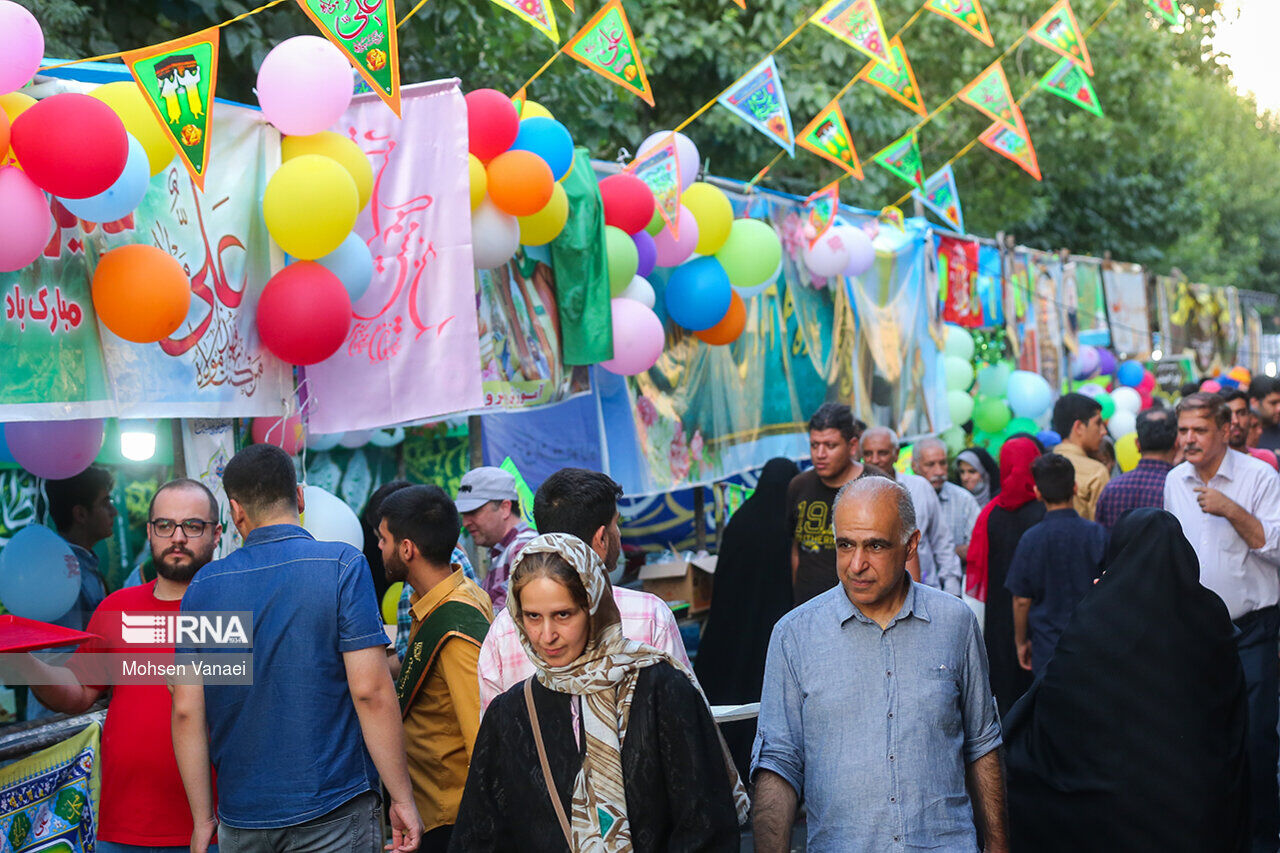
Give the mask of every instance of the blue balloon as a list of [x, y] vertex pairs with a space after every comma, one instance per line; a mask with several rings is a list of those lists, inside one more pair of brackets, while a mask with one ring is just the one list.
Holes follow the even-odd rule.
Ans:
[[541, 116], [520, 120], [518, 134], [510, 150], [525, 150], [537, 155], [546, 161], [552, 172], [554, 178], [557, 182], [566, 175], [572, 166], [574, 155], [574, 148], [571, 135], [564, 125], [552, 118]]
[[46, 527], [33, 523], [20, 530], [0, 552], [0, 601], [9, 612], [17, 616], [48, 622], [63, 616], [77, 600], [81, 585], [79, 562], [64, 539]]
[[675, 323], [691, 331], [701, 331], [712, 327], [722, 320], [728, 312], [732, 298], [732, 289], [728, 276], [720, 262], [713, 257], [700, 257], [674, 268], [667, 282], [664, 297], [667, 312]]
[[1045, 445], [1046, 449], [1050, 449], [1061, 443], [1061, 436], [1056, 432], [1052, 430], [1044, 430], [1039, 432], [1037, 436], [1041, 442]]
[[353, 233], [347, 236], [339, 247], [330, 254], [317, 259], [318, 263], [331, 271], [340, 280], [347, 291], [353, 305], [361, 298], [370, 286], [374, 271], [374, 264], [368, 245], [357, 234]]
[[1144, 378], [1145, 370], [1142, 364], [1135, 360], [1127, 360], [1120, 365], [1116, 375], [1117, 381], [1122, 385], [1132, 387], [1138, 386]]
[[151, 177], [149, 161], [141, 144], [130, 134], [126, 134], [128, 141], [128, 155], [124, 169], [119, 178], [105, 191], [97, 195], [82, 199], [59, 199], [66, 209], [79, 218], [88, 222], [99, 223], [114, 222], [132, 213], [140, 204], [148, 189]]

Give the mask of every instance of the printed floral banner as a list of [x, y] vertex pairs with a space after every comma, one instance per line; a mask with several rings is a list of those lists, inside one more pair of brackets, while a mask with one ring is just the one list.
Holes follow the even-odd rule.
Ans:
[[1171, 25], [1177, 25], [1182, 23], [1182, 16], [1175, 0], [1146, 0], [1148, 6], [1161, 18], [1167, 23]]
[[872, 59], [893, 66], [894, 60], [889, 52], [889, 41], [875, 0], [829, 0], [810, 17], [810, 22], [866, 55]]
[[853, 177], [861, 181], [865, 177], [844, 116], [837, 100], [832, 100], [801, 132], [797, 140], [802, 147], [840, 166]]
[[[396, 20], [394, 0], [358, 0], [354, 3], [331, 0], [297, 0], [305, 13], [330, 41], [342, 51], [371, 88], [396, 114], [400, 116], [400, 75]], [[554, 18], [550, 25], [554, 33]]]
[[988, 47], [994, 47], [994, 43], [980, 0], [928, 0], [926, 8], [953, 22], [968, 32]]
[[674, 237], [678, 238], [679, 207], [682, 188], [682, 178], [677, 154], [676, 137], [673, 132], [663, 143], [650, 149], [625, 168], [643, 181], [654, 194], [659, 214]]
[[969, 83], [958, 93], [957, 98], [982, 112], [990, 118], [1011, 128], [1016, 128], [1021, 120], [1021, 112], [1013, 98], [1001, 61], [997, 60]]
[[1076, 64], [1064, 58], [1058, 60], [1053, 67], [1038, 83], [1039, 87], [1054, 94], [1099, 117], [1104, 117], [1090, 77]]
[[1059, 0], [1029, 31], [1029, 37], [1081, 67], [1089, 75], [1093, 75], [1093, 67], [1085, 41], [1068, 0]]
[[967, 240], [940, 235], [937, 247], [937, 273], [943, 310], [943, 319], [947, 322], [969, 328], [981, 327], [983, 320], [983, 308], [977, 293], [977, 280], [979, 272], [979, 244]]
[[744, 75], [716, 100], [794, 156], [795, 140], [790, 115], [785, 94], [774, 58], [770, 55]]
[[1151, 335], [1145, 271], [1137, 264], [1104, 263], [1102, 276], [1113, 345], [1118, 353], [1131, 355], [1148, 353], [1151, 349]]
[[886, 92], [917, 114], [924, 116], [928, 114], [911, 65], [903, 47], [900, 37], [895, 36], [890, 42], [890, 51], [893, 61], [892, 65], [874, 61], [863, 73], [863, 79]]
[[957, 189], [952, 165], [948, 165], [929, 176], [925, 181], [923, 191], [916, 191], [912, 194], [919, 199], [923, 205], [934, 212], [956, 231], [965, 232], [962, 208]]
[[513, 13], [555, 42], [559, 43], [559, 34], [557, 24], [550, 0], [491, 0], [495, 5]]
[[610, 1], [570, 39], [562, 49], [565, 54], [584, 64], [611, 81], [636, 94], [652, 107], [655, 102], [626, 13], [619, 0]]
[[182, 161], [200, 189], [204, 189], [204, 178], [209, 166], [211, 118], [217, 80], [219, 44], [219, 29], [215, 27], [175, 40], [124, 53], [122, 57]]
[[0, 832], [1, 848], [12, 853], [91, 853], [96, 847], [96, 821], [101, 782], [99, 753], [101, 728], [95, 721], [77, 734], [55, 745], [0, 769]]
[[804, 207], [806, 225], [805, 230], [811, 247], [832, 227], [839, 205], [838, 182], [833, 182], [822, 189], [812, 194], [805, 200]]
[[912, 133], [897, 140], [874, 155], [873, 161], [921, 191], [924, 187], [923, 164], [917, 141], [917, 137]]
[[1017, 131], [999, 122], [993, 123], [980, 137], [980, 141], [994, 151], [1016, 163], [1037, 180], [1042, 179], [1034, 148], [1024, 122], [1020, 121]]

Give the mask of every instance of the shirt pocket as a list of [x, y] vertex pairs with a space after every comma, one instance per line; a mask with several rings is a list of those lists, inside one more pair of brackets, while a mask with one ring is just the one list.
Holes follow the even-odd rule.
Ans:
[[961, 732], [960, 696], [960, 674], [958, 665], [951, 661], [940, 662], [936, 660], [925, 664], [918, 673], [919, 696], [914, 698], [922, 718], [949, 738]]

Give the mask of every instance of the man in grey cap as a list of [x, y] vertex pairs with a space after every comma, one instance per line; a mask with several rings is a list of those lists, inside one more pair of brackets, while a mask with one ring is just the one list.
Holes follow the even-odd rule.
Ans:
[[538, 535], [523, 521], [514, 476], [497, 467], [481, 467], [469, 471], [461, 480], [455, 502], [463, 523], [478, 547], [489, 547], [490, 568], [481, 585], [492, 599], [495, 613], [505, 607], [511, 569], [524, 546]]

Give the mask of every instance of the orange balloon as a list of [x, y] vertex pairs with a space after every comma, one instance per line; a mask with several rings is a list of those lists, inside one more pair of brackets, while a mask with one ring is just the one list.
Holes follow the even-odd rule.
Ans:
[[735, 290], [731, 296], [731, 304], [724, 318], [711, 328], [693, 332], [697, 337], [704, 342], [711, 345], [726, 345], [731, 343], [739, 337], [745, 328], [746, 318], [745, 303]]
[[133, 244], [114, 249], [101, 256], [92, 280], [92, 298], [98, 318], [114, 333], [123, 339], [138, 343], [152, 343], [170, 336], [181, 326], [187, 315], [191, 297], [190, 282], [181, 265], [165, 251], [149, 245]]
[[9, 150], [10, 136], [10, 121], [6, 113], [0, 108], [0, 161], [6, 157]]
[[[19, 92], [11, 92], [0, 96], [0, 112], [4, 113], [5, 124], [10, 125], [20, 115], [36, 103], [36, 99]], [[0, 145], [0, 167], [8, 165], [20, 166], [16, 157], [9, 148], [9, 135], [6, 131]]]
[[543, 209], [551, 199], [555, 183], [552, 171], [545, 161], [534, 153], [522, 150], [511, 150], [496, 156], [486, 165], [488, 194], [493, 203], [502, 211], [513, 216], [529, 216]]

